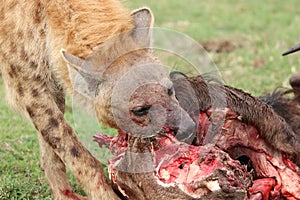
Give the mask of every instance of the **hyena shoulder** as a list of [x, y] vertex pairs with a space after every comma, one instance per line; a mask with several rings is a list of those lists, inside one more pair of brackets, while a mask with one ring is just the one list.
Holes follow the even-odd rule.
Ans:
[[[89, 0], [85, 1], [71, 0], [55, 0], [28, 1], [6, 0], [0, 4], [0, 58], [1, 66], [4, 76], [9, 76], [9, 78], [15, 78], [15, 83], [20, 81], [35, 85], [34, 80], [53, 80], [62, 84], [72, 92], [72, 85], [70, 81], [68, 68], [60, 53], [61, 49], [65, 49], [70, 53], [79, 57], [84, 58], [92, 52], [93, 48], [100, 44], [117, 33], [130, 30], [134, 27], [129, 10], [120, 5], [119, 1], [111, 0]], [[22, 81], [20, 78], [16, 79], [16, 73], [22, 71]], [[14, 87], [19, 87], [14, 84], [8, 84]]]
[[[16, 109], [28, 117], [38, 132], [41, 157], [41, 166], [44, 171], [53, 195], [53, 199], [70, 199], [65, 195], [71, 193], [73, 198], [86, 200], [73, 192], [65, 172], [67, 166], [82, 186], [89, 199], [118, 199], [110, 187], [103, 173], [101, 165], [87, 150], [81, 143], [72, 128], [64, 118], [65, 96], [65, 91], [74, 92], [70, 76], [70, 66], [63, 57], [62, 49], [79, 59], [86, 59], [94, 50], [98, 46], [108, 39], [117, 35], [122, 32], [131, 31], [137, 26], [131, 12], [125, 8], [116, 0], [32, 0], [28, 1], [4, 0], [0, 2], [0, 65], [6, 91], [6, 97], [10, 106]], [[81, 169], [85, 169], [84, 174]]]

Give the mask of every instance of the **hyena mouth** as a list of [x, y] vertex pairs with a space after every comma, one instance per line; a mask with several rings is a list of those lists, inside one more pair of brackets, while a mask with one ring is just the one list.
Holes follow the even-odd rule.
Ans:
[[[192, 144], [187, 144], [178, 140], [175, 136], [176, 132], [166, 127], [162, 132], [151, 138], [137, 138], [121, 131], [117, 136], [109, 136], [101, 134], [94, 136], [95, 141], [101, 146], [106, 145], [116, 157], [108, 161], [109, 172], [112, 182], [116, 184], [123, 195], [129, 199], [140, 199], [133, 195], [140, 187], [144, 193], [151, 193], [151, 189], [159, 191], [165, 190], [164, 195], [171, 197], [175, 193], [185, 199], [199, 198], [204, 199], [300, 199], [300, 169], [281, 152], [275, 149], [259, 136], [257, 129], [242, 122], [239, 115], [227, 108], [225, 109], [209, 109], [196, 115], [199, 121], [197, 134]], [[213, 116], [224, 116], [217, 128], [211, 131], [210, 127], [217, 122], [218, 118]], [[135, 180], [128, 183], [128, 177]], [[152, 188], [147, 190], [145, 184]], [[148, 178], [145, 180], [145, 173]]]

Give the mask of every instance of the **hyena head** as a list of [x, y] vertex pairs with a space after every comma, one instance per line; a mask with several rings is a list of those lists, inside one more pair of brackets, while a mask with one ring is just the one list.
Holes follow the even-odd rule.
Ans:
[[104, 124], [114, 128], [120, 129], [129, 133], [147, 137], [159, 132], [164, 127], [168, 127], [177, 131], [177, 136], [181, 139], [191, 139], [195, 124], [189, 116], [179, 105], [174, 93], [173, 83], [171, 81], [167, 72], [159, 60], [152, 55], [150, 48], [153, 21], [153, 17], [150, 10], [144, 8], [131, 13], [135, 24], [135, 28], [129, 32], [119, 34], [98, 45], [88, 57], [84, 59], [79, 58], [62, 50], [63, 57], [67, 61], [70, 71], [76, 71], [76, 81], [72, 78], [75, 91], [86, 98], [93, 104], [98, 120]]

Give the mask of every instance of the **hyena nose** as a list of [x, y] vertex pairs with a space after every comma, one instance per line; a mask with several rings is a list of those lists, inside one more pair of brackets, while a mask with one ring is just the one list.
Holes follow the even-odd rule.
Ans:
[[191, 144], [193, 141], [195, 137], [196, 133], [195, 128], [196, 130], [196, 125], [195, 123], [188, 114], [184, 111], [184, 113], [182, 113], [180, 123], [179, 128], [177, 132], [176, 137], [177, 139], [184, 142], [188, 144]]
[[196, 133], [196, 124], [186, 111], [181, 107], [177, 104], [173, 104], [172, 106], [171, 104], [169, 111], [166, 126], [172, 128], [177, 131], [176, 132], [176, 138], [181, 141], [191, 144], [193, 141], [195, 137]]

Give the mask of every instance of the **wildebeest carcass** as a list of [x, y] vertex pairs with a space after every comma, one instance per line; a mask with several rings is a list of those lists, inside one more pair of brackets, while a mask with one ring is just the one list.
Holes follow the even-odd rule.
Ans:
[[166, 127], [159, 133], [152, 137], [143, 138], [120, 131], [118, 135], [113, 137], [100, 134], [95, 135], [95, 140], [101, 145], [106, 144], [116, 157], [109, 160], [109, 173], [115, 188], [124, 199], [258, 199], [300, 199], [300, 109], [299, 92], [300, 75], [294, 75], [290, 80], [293, 89], [282, 91], [277, 91], [260, 98], [254, 97], [238, 89], [207, 80], [201, 76], [193, 77], [188, 77], [180, 73], [171, 73], [171, 78], [173, 82], [176, 96], [183, 108], [187, 111], [197, 124], [197, 128], [189, 135], [177, 135], [176, 131]]

